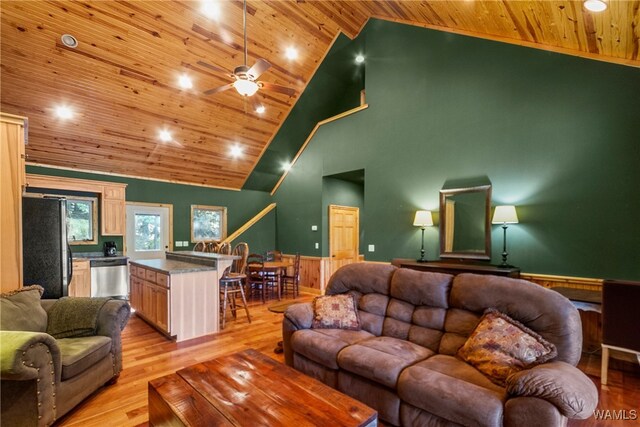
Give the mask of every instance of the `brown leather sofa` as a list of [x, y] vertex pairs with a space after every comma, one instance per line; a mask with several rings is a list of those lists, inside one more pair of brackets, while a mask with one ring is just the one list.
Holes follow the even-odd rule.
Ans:
[[[381, 419], [393, 425], [412, 426], [466, 425], [471, 426], [564, 426], [568, 418], [588, 418], [598, 402], [598, 394], [593, 382], [575, 367], [581, 355], [582, 337], [579, 313], [568, 300], [555, 292], [523, 280], [469, 274], [451, 275], [402, 269], [387, 265], [358, 263], [345, 266], [336, 272], [328, 284], [327, 294], [352, 293], [356, 301], [363, 330], [312, 329], [313, 309], [310, 303], [292, 305], [286, 312], [283, 323], [285, 361], [289, 365], [361, 401], [377, 410]], [[509, 376], [504, 387], [495, 384], [473, 367], [456, 357], [457, 350], [464, 344], [486, 309], [492, 307], [527, 326], [557, 347], [557, 357], [548, 362]]]

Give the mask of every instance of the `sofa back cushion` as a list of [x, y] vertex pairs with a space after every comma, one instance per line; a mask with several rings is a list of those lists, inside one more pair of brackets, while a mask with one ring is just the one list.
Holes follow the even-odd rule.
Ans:
[[354, 296], [358, 309], [362, 329], [378, 336], [382, 335], [383, 324], [387, 310], [391, 278], [397, 268], [391, 265], [359, 263], [354, 263], [342, 267], [335, 272], [330, 279], [326, 291], [326, 295], [331, 295], [343, 293], [349, 293]]
[[537, 333], [556, 346], [558, 354], [555, 359], [576, 365], [581, 355], [582, 339], [580, 318], [578, 312], [570, 301], [555, 292], [528, 281], [495, 276], [480, 275], [465, 273], [454, 278], [449, 301], [450, 308], [447, 313], [444, 326], [445, 333], [440, 344], [439, 353], [454, 355], [463, 344], [474, 329], [486, 308], [494, 308], [516, 320]]
[[0, 294], [0, 330], [15, 331], [45, 332], [47, 325], [47, 314], [41, 305], [40, 300], [44, 290], [40, 285], [34, 285], [25, 287], [6, 293]]
[[437, 352], [444, 329], [444, 323], [448, 306], [448, 299], [453, 276], [448, 274], [416, 271], [408, 269], [398, 269], [394, 274], [391, 281], [390, 294], [391, 298], [389, 302], [383, 328], [382, 335], [405, 339]]

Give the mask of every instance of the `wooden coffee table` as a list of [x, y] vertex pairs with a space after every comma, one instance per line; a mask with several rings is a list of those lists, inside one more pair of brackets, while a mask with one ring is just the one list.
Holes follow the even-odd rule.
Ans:
[[320, 425], [335, 426], [377, 426], [377, 411], [317, 381], [254, 350], [247, 350], [194, 365], [149, 382], [149, 424], [153, 426], [204, 426], [208, 425], [225, 426], [316, 426]]

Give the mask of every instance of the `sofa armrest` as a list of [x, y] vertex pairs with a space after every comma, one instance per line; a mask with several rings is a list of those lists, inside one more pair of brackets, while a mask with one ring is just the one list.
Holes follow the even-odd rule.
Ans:
[[291, 345], [291, 338], [294, 332], [298, 330], [311, 328], [313, 317], [313, 309], [311, 303], [300, 303], [288, 307], [284, 314], [282, 329], [283, 341], [283, 348], [285, 359], [285, 363], [289, 366], [293, 366], [293, 351]]
[[[61, 358], [59, 349], [54, 338], [46, 333], [23, 331], [0, 331], [0, 377], [2, 384], [2, 413], [0, 423], [10, 425], [20, 426], [27, 425], [51, 425], [56, 418], [56, 392], [61, 380]], [[29, 402], [38, 402], [37, 406]]]
[[509, 376], [506, 381], [507, 392], [513, 396], [541, 398], [555, 405], [561, 414], [569, 418], [585, 419], [592, 416], [598, 402], [598, 391], [591, 379], [575, 367], [565, 362], [555, 361], [518, 372]]
[[114, 375], [118, 375], [122, 368], [122, 346], [121, 333], [130, 318], [131, 308], [128, 302], [121, 300], [109, 300], [102, 308], [98, 316], [97, 330], [95, 335], [100, 335], [110, 337], [112, 341], [112, 347], [111, 351], [114, 356], [115, 365], [114, 368]]

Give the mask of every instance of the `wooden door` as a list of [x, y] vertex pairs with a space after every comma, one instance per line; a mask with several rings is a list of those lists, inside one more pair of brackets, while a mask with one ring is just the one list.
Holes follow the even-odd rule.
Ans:
[[358, 261], [359, 247], [359, 208], [345, 206], [329, 205], [329, 230], [330, 262], [330, 274], [333, 274], [336, 270], [344, 265], [356, 262]]

